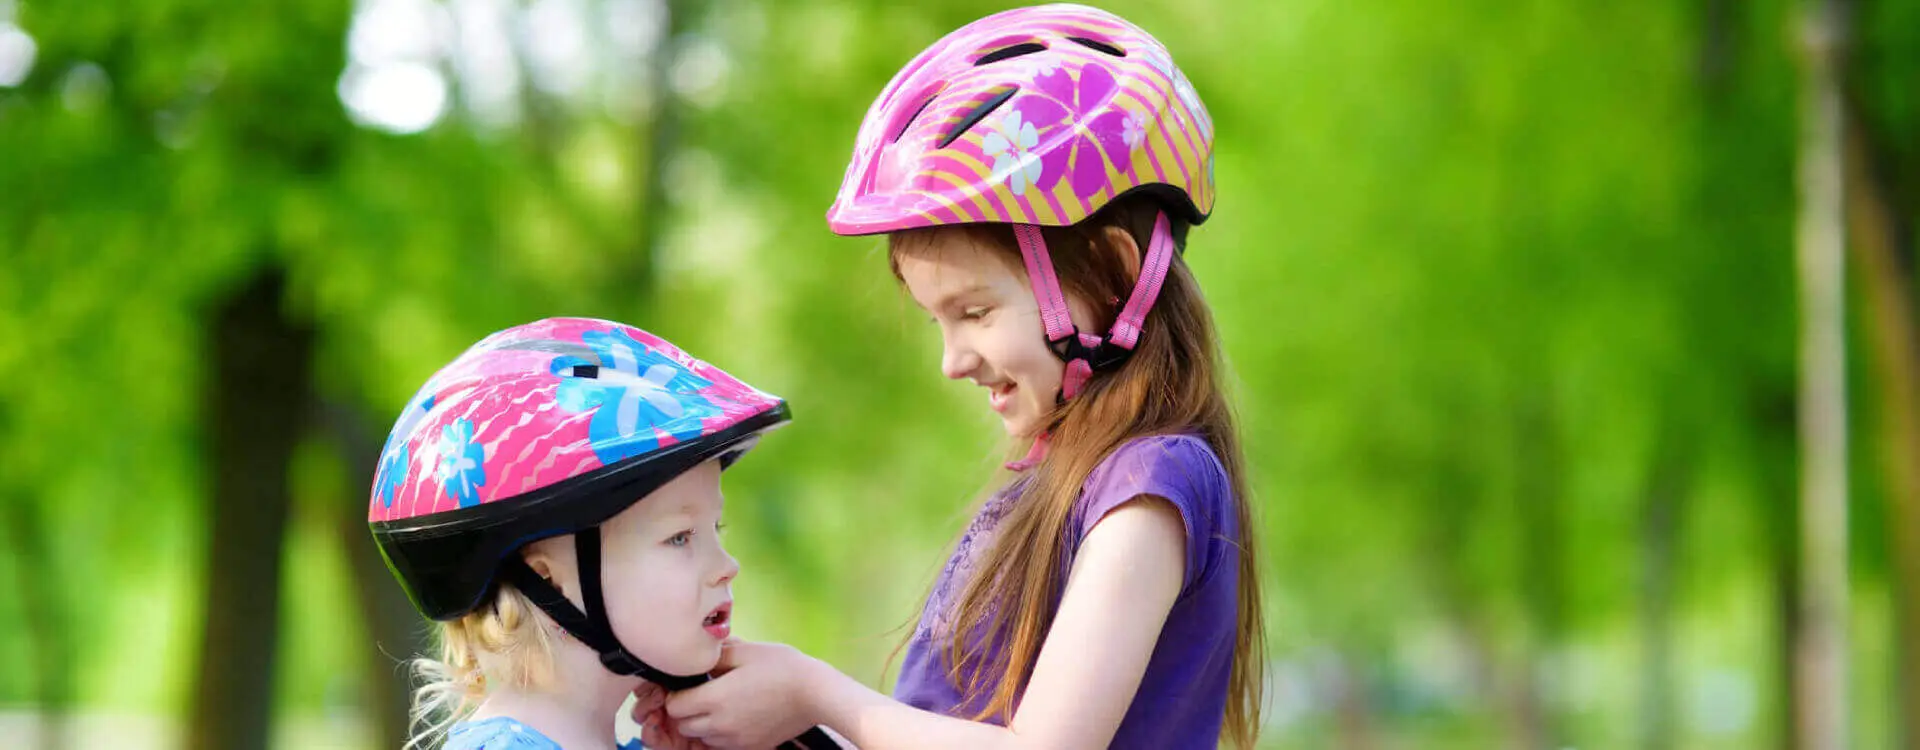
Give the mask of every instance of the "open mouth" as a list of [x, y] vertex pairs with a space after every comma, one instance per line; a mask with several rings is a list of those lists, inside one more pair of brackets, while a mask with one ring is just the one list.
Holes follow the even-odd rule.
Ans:
[[718, 640], [725, 641], [730, 635], [730, 627], [729, 623], [732, 605], [730, 601], [722, 604], [707, 615], [703, 622], [703, 629], [711, 636]]
[[1010, 401], [1012, 391], [1017, 387], [1013, 382], [1006, 383], [989, 386], [989, 399], [991, 408], [996, 412], [1004, 412]]

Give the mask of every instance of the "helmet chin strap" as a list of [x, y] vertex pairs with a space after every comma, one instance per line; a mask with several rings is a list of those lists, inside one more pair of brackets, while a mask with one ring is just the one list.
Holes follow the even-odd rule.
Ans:
[[[605, 612], [602, 594], [600, 526], [574, 534], [582, 588], [582, 599], [587, 611], [583, 613], [572, 605], [551, 583], [531, 569], [519, 555], [510, 555], [502, 567], [502, 575], [571, 635], [597, 652], [604, 667], [615, 675], [640, 677], [671, 692], [689, 689], [710, 681], [710, 675], [671, 675], [649, 665], [625, 649], [614, 635]], [[778, 750], [842, 750], [842, 746], [819, 728], [815, 727], [778, 746]]]
[[614, 635], [605, 611], [602, 592], [600, 526], [574, 534], [582, 590], [580, 595], [587, 611], [583, 614], [547, 580], [531, 569], [519, 555], [511, 555], [502, 565], [502, 575], [569, 634], [598, 653], [602, 665], [614, 675], [637, 676], [671, 691], [683, 690], [702, 684], [710, 679], [708, 675], [672, 675], [651, 666], [627, 650]]
[[[1013, 228], [1039, 309], [1049, 347], [1066, 365], [1061, 391], [1056, 397], [1060, 404], [1077, 396], [1094, 373], [1115, 370], [1131, 356], [1148, 314], [1162, 287], [1175, 251], [1169, 218], [1161, 211], [1156, 217], [1148, 250], [1135, 286], [1106, 337], [1080, 332], [1074, 323], [1039, 226], [1016, 223]], [[1031, 469], [1045, 456], [1049, 434], [1044, 432], [1037, 437], [1025, 458], [1006, 465], [1012, 471]]]

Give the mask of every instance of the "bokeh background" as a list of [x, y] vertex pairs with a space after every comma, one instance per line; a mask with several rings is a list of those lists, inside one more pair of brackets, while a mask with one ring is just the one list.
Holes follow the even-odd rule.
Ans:
[[[938, 377], [938, 338], [888, 276], [881, 242], [830, 236], [823, 221], [865, 106], [899, 66], [942, 34], [1007, 3], [855, 0], [0, 0], [0, 704], [7, 745], [46, 748], [397, 748], [407, 687], [396, 660], [417, 650], [423, 629], [374, 553], [363, 522], [374, 457], [396, 412], [426, 376], [483, 334], [544, 315], [594, 315], [637, 323], [791, 401], [798, 420], [729, 474], [729, 546], [741, 560], [737, 633], [792, 643], [874, 683], [1005, 448], [977, 389]], [[1852, 2], [1834, 68], [1802, 43], [1806, 5], [1780, 1], [1570, 2], [1495, 0], [1113, 0], [1106, 4], [1168, 43], [1217, 120], [1221, 202], [1188, 251], [1224, 334], [1263, 533], [1272, 656], [1265, 744], [1277, 748], [1807, 748], [1794, 732], [1793, 686], [1843, 697], [1853, 748], [1920, 748], [1920, 369], [1913, 222], [1920, 214], [1920, 3]], [[1803, 624], [1802, 465], [1802, 432], [1797, 162], [1823, 145], [1802, 139], [1805, 104], [1835, 100], [1846, 137], [1846, 526], [1843, 685], [1793, 662], [1794, 635]]]

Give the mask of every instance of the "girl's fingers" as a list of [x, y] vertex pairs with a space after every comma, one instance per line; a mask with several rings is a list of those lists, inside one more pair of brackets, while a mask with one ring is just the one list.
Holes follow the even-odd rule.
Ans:
[[705, 739], [711, 731], [711, 722], [709, 716], [704, 715], [685, 717], [676, 719], [673, 728], [676, 733], [682, 737], [697, 740]]
[[650, 750], [704, 750], [705, 745], [680, 735], [670, 723], [643, 725], [641, 739], [643, 745]]
[[657, 712], [666, 702], [666, 692], [658, 686], [651, 683], [645, 683], [631, 692], [635, 700], [630, 715], [638, 723], [645, 723], [641, 717]]
[[665, 712], [674, 719], [684, 720], [693, 716], [703, 715], [712, 712], [708, 696], [714, 684], [705, 685], [675, 694], [667, 701], [664, 707]]

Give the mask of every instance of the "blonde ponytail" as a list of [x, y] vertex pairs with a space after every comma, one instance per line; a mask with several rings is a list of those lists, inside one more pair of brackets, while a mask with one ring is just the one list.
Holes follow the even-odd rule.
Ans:
[[457, 620], [435, 624], [440, 653], [438, 658], [424, 656], [411, 661], [416, 683], [410, 715], [414, 731], [403, 750], [426, 748], [442, 739], [448, 729], [468, 716], [486, 699], [490, 685], [498, 684], [521, 689], [537, 688], [551, 683], [554, 640], [544, 616], [526, 596], [509, 585], [501, 584], [491, 601]]

